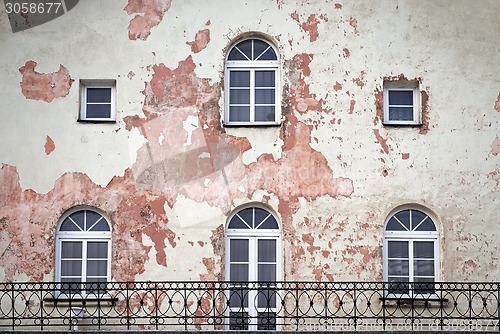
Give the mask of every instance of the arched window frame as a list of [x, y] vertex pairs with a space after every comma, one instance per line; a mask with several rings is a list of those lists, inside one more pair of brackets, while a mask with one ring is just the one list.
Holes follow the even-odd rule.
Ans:
[[[270, 208], [262, 205], [253, 203], [253, 204], [238, 208], [230, 215], [226, 225], [226, 280], [235, 283], [228, 292], [228, 300], [230, 304], [227, 311], [228, 321], [227, 330], [276, 330], [277, 305], [263, 305], [269, 300], [276, 301], [275, 297], [271, 297], [276, 293], [272, 287], [274, 282], [281, 280], [281, 231], [278, 218]], [[241, 213], [248, 209], [265, 211], [276, 223], [276, 228], [270, 229], [258, 228], [231, 228], [231, 221]], [[235, 258], [231, 253], [231, 243], [236, 240], [248, 242], [248, 259], [242, 264], [248, 264], [248, 279], [243, 279], [239, 276], [231, 273], [231, 265], [239, 265], [238, 261], [231, 261]], [[267, 241], [275, 241], [274, 262], [259, 261], [259, 248]], [[275, 265], [275, 280], [259, 280], [259, 266], [270, 265]], [[257, 301], [257, 307], [253, 306], [252, 301]], [[243, 300], [242, 296], [245, 296], [244, 306], [241, 304]]]
[[[391, 283], [386, 286], [385, 297], [406, 298], [429, 298], [429, 296], [435, 295], [435, 285], [432, 283], [439, 281], [440, 267], [440, 255], [439, 232], [434, 215], [424, 208], [411, 206], [413, 207], [406, 207], [396, 210], [389, 215], [384, 225], [383, 259], [384, 263], [384, 281]], [[398, 230], [387, 228], [392, 218], [406, 212], [410, 213], [410, 228]], [[408, 274], [400, 272], [400, 275], [391, 272], [389, 261], [403, 261], [408, 260]], [[392, 242], [402, 245], [407, 242], [408, 248], [407, 247], [408, 256], [400, 255], [400, 257], [394, 256], [394, 250], [392, 256], [389, 244]], [[412, 221], [417, 213], [425, 216], [424, 220], [432, 223], [434, 230], [420, 230], [419, 224], [423, 222], [420, 218], [414, 221]], [[417, 268], [417, 262], [422, 263], [433, 261], [433, 266], [432, 275], [429, 271], [424, 274], [416, 272], [421, 269]], [[427, 247], [427, 252], [424, 257], [418, 257], [426, 252], [422, 250], [417, 250], [417, 246], [421, 249], [424, 244], [430, 245], [431, 242], [433, 247]], [[402, 279], [408, 278], [408, 281], [395, 283], [398, 276]], [[433, 252], [432, 258], [428, 252], [431, 248]]]
[[[55, 252], [55, 281], [61, 283], [56, 294], [57, 298], [67, 298], [71, 296], [78, 296], [84, 298], [95, 297], [106, 293], [106, 283], [111, 280], [112, 231], [110, 222], [103, 212], [95, 208], [86, 206], [79, 206], [70, 209], [62, 215], [57, 226]], [[81, 261], [81, 272], [77, 273], [73, 272], [69, 273], [64, 271], [63, 261], [76, 262]], [[81, 246], [80, 255], [70, 256], [62, 253], [72, 251], [63, 247], [64, 243], [72, 243], [75, 247], [79, 242]], [[83, 230], [78, 229], [75, 224], [70, 220], [80, 213], [83, 215]], [[95, 264], [105, 262], [105, 266], [98, 266], [97, 271], [102, 271], [104, 267], [105, 273], [100, 272], [96, 273], [91, 272], [90, 267], [90, 260]], [[73, 223], [75, 230], [62, 229], [64, 224], [68, 224]], [[103, 228], [103, 230], [93, 231], [94, 228]], [[65, 269], [71, 272], [74, 268]], [[94, 219], [92, 215], [101, 217]], [[73, 249], [79, 252], [77, 247]]]
[[[231, 46], [226, 55], [225, 63], [224, 82], [225, 99], [224, 124], [230, 126], [266, 126], [279, 125], [280, 117], [281, 96], [280, 81], [280, 65], [279, 54], [275, 46], [266, 39], [255, 36], [239, 40]], [[276, 60], [265, 60], [259, 59], [259, 55], [253, 55], [253, 46], [252, 49], [252, 59], [238, 60], [234, 60], [230, 59], [231, 52], [243, 43], [250, 41], [257, 41], [266, 43], [274, 53]], [[274, 113], [272, 119], [263, 120], [256, 117], [256, 105], [257, 107], [256, 92], [261, 89], [274, 89], [274, 103], [265, 103], [259, 106], [264, 107], [274, 105]], [[250, 94], [248, 103], [249, 111], [249, 119], [241, 120], [236, 118], [232, 107], [245, 106], [231, 101], [231, 87], [233, 90], [248, 89]], [[236, 71], [249, 72], [249, 76], [250, 82], [248, 87], [238, 86], [232, 86], [231, 79], [231, 73]], [[256, 86], [255, 74], [260, 71], [274, 72], [274, 85], [264, 86]]]

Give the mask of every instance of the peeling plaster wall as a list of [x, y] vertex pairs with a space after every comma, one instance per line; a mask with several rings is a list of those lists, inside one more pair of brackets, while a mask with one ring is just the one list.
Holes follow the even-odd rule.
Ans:
[[[500, 49], [497, 42], [500, 23], [496, 17], [500, 4], [493, 0], [474, 7], [467, 1], [394, 1], [345, 3], [337, 1], [216, 1], [194, 4], [184, 1], [85, 1], [58, 19], [13, 35], [4, 9], [0, 7], [0, 79], [2, 86], [0, 169], [0, 281], [25, 280], [53, 280], [55, 228], [63, 212], [77, 205], [90, 205], [105, 211], [113, 226], [113, 280], [224, 280], [224, 228], [227, 218], [237, 206], [253, 202], [267, 203], [278, 215], [283, 237], [283, 280], [382, 280], [382, 235], [385, 218], [396, 207], [414, 203], [430, 209], [440, 230], [441, 260], [440, 280], [500, 280], [498, 261], [499, 234], [500, 132]], [[222, 124], [224, 101], [224, 58], [231, 42], [250, 31], [269, 36], [278, 47], [281, 63], [282, 103], [281, 126], [266, 128], [225, 128]], [[418, 80], [423, 109], [422, 127], [390, 127], [382, 125], [382, 82], [401, 79]], [[89, 79], [116, 79], [117, 123], [78, 123], [79, 80]]]

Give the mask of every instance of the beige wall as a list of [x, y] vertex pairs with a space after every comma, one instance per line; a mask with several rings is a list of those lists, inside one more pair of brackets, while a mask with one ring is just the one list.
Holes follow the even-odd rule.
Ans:
[[[497, 264], [500, 164], [500, 49], [498, 45], [500, 1], [439, 1], [251, 1], [167, 1], [142, 8], [139, 1], [84, 1], [59, 19], [13, 34], [3, 7], [0, 11], [1, 132], [0, 163], [0, 280], [53, 280], [55, 228], [62, 213], [76, 205], [91, 205], [105, 211], [113, 226], [113, 280], [179, 279], [208, 280], [224, 278], [224, 222], [235, 208], [251, 202], [265, 202], [277, 215], [283, 231], [283, 280], [382, 280], [382, 231], [387, 215], [397, 207], [412, 204], [421, 205], [434, 215], [441, 237], [441, 281], [499, 281], [500, 270]], [[281, 127], [266, 128], [226, 128], [222, 127], [224, 55], [232, 41], [249, 32], [256, 32], [276, 43], [281, 61], [282, 107]], [[383, 80], [418, 79], [425, 102], [423, 127], [389, 127], [382, 125], [380, 104]], [[117, 89], [117, 123], [108, 124], [78, 123], [79, 79], [115, 79]]]

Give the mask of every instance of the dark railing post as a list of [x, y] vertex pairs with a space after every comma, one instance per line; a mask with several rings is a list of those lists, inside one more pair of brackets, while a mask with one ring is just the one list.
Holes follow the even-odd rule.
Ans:
[[357, 297], [356, 282], [353, 282], [353, 298], [354, 316], [354, 330], [357, 331]]
[[126, 315], [127, 320], [126, 322], [128, 331], [130, 328], [130, 303], [129, 286], [130, 283], [128, 281], [125, 285], [126, 289]]
[[44, 327], [43, 321], [44, 323], [43, 312], [43, 306], [44, 308], [43, 301], [43, 296], [44, 288], [43, 290], [44, 285], [43, 284], [45, 283], [39, 283], [40, 285], [39, 289], [40, 295], [39, 294], [40, 312], [40, 329], [43, 330], [43, 325]]
[[187, 328], [188, 322], [187, 324], [188, 315], [187, 306], [188, 308], [187, 297], [187, 288], [186, 283], [183, 284], [184, 288], [184, 329], [187, 330], [188, 326]]
[[12, 330], [16, 329], [15, 328], [15, 318], [16, 320], [15, 313], [15, 294], [14, 283], [11, 283], [11, 298], [12, 316]]

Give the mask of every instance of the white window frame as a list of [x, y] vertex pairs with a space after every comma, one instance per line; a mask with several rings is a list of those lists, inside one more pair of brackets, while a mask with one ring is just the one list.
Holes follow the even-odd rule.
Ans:
[[[382, 122], [386, 125], [421, 125], [420, 112], [420, 105], [419, 82], [396, 82], [390, 82], [384, 82], [383, 97], [384, 121]], [[389, 107], [397, 107], [400, 105], [389, 105], [389, 91], [413, 91], [413, 103], [412, 107], [413, 111], [413, 120], [391, 120], [389, 117]], [[403, 105], [403, 107], [408, 107], [408, 105]]]
[[[93, 208], [85, 207], [79, 207], [68, 210], [61, 218], [57, 228], [55, 250], [55, 282], [61, 282], [62, 276], [61, 270], [62, 256], [62, 243], [67, 241], [74, 242], [82, 242], [82, 263], [81, 284], [85, 284], [87, 276], [87, 246], [89, 242], [107, 242], [107, 255], [106, 282], [111, 281], [111, 263], [112, 241], [112, 234], [111, 225], [109, 221], [103, 213]], [[107, 224], [109, 228], [109, 231], [60, 231], [61, 226], [66, 219], [71, 215], [80, 211], [91, 211], [101, 216]], [[81, 294], [73, 295], [64, 294], [61, 290], [57, 289], [55, 296], [57, 298], [69, 298], [76, 296], [83, 298], [97, 298], [98, 296], [93, 293], [89, 293], [83, 288]], [[106, 293], [104, 290], [102, 294]]]
[[[116, 122], [116, 80], [80, 80], [80, 106], [79, 121], [90, 122]], [[110, 117], [102, 118], [91, 117], [87, 117], [87, 90], [90, 88], [110, 88], [111, 90], [110, 113]]]
[[[389, 278], [388, 267], [389, 258], [388, 249], [388, 243], [391, 241], [405, 241], [409, 243], [408, 257], [409, 273], [409, 280], [408, 285], [414, 283], [414, 271], [415, 267], [413, 262], [415, 258], [414, 255], [413, 246], [414, 242], [433, 242], [434, 248], [434, 282], [439, 282], [440, 264], [439, 230], [434, 218], [427, 212], [419, 208], [405, 208], [396, 211], [387, 217], [384, 227], [383, 254], [383, 273], [384, 281], [388, 282]], [[392, 217], [401, 212], [408, 210], [415, 210], [421, 212], [430, 218], [436, 229], [436, 231], [388, 231], [386, 228], [389, 221]], [[409, 294], [401, 294], [389, 293], [387, 287], [384, 292], [384, 297], [405, 298], [420, 298], [424, 299], [437, 296], [434, 294], [424, 294], [420, 293], [414, 294], [412, 289], [409, 289]]]
[[[225, 277], [230, 281], [230, 240], [238, 239], [243, 240], [249, 240], [249, 257], [248, 261], [249, 267], [249, 277], [248, 282], [258, 282], [258, 244], [259, 240], [276, 240], [276, 282], [280, 282], [282, 275], [282, 266], [281, 262], [282, 254], [281, 230], [279, 228], [279, 222], [275, 214], [269, 208], [256, 204], [252, 205], [241, 207], [232, 214], [227, 221], [227, 226], [235, 215], [244, 210], [250, 208], [257, 208], [265, 210], [272, 215], [278, 224], [278, 229], [232, 229], [226, 228], [226, 242], [225, 244], [226, 254]], [[256, 295], [255, 290], [249, 293], [248, 299], [249, 303], [247, 308], [244, 311], [248, 312], [250, 321], [248, 325], [248, 331], [256, 331], [258, 327], [258, 321], [257, 316], [259, 312], [270, 311], [267, 309], [254, 308], [249, 304], [255, 299]], [[242, 311], [241, 309], [228, 307], [226, 315], [229, 322], [229, 313], [232, 311]], [[278, 313], [279, 305], [270, 310]], [[276, 331], [281, 327], [276, 318]], [[225, 323], [226, 330], [230, 330], [230, 323]]]
[[[265, 126], [280, 125], [280, 119], [281, 96], [280, 87], [280, 71], [279, 73], [280, 64], [279, 55], [275, 47], [269, 42], [264, 39], [253, 37], [241, 40], [240, 40], [231, 47], [227, 53], [225, 62], [224, 83], [224, 91], [225, 89], [224, 100], [225, 105], [224, 112], [224, 124], [231, 126]], [[230, 71], [250, 71], [250, 121], [230, 121]], [[272, 70], [275, 74], [275, 104], [274, 102], [275, 112], [274, 121], [255, 121], [255, 72], [259, 70], [267, 71]], [[238, 44], [248, 40], [259, 40], [269, 45], [273, 50], [276, 55], [277, 59], [273, 61], [269, 60], [238, 60], [229, 61], [228, 58], [231, 52]]]

